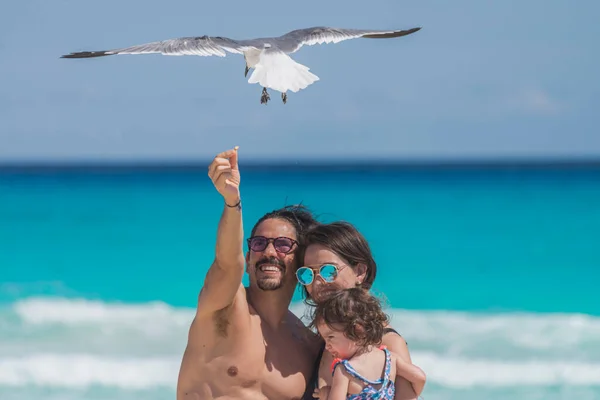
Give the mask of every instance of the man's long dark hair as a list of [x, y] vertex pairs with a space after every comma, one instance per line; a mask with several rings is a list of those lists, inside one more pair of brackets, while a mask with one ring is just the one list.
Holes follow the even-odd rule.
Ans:
[[263, 221], [274, 218], [284, 220], [290, 223], [295, 229], [300, 248], [303, 248], [305, 239], [305, 233], [319, 224], [309, 209], [302, 205], [289, 205], [272, 211], [262, 216], [256, 223], [252, 229], [251, 236], [254, 236], [257, 228]]

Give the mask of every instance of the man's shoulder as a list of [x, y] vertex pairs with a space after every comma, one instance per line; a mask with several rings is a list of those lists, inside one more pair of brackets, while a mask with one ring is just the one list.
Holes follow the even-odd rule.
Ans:
[[288, 312], [286, 322], [288, 325], [293, 326], [295, 330], [301, 331], [305, 331], [312, 332], [306, 325], [299, 316], [292, 311], [293, 310], [288, 310]]
[[[224, 310], [236, 308], [241, 305], [242, 310], [247, 309], [247, 288], [241, 284], [240, 284], [235, 294], [231, 303], [224, 307], [216, 310], [210, 307], [204, 307], [200, 300], [202, 296], [203, 292], [206, 288], [205, 286], [202, 287], [198, 295], [198, 301], [196, 311], [196, 316], [209, 318], [220, 312]], [[205, 310], [209, 310], [211, 312], [205, 312]]]
[[232, 328], [238, 331], [243, 331], [243, 327], [248, 324], [250, 316], [252, 312], [251, 308], [247, 301], [246, 294], [246, 288], [241, 284], [232, 303], [223, 308], [209, 313], [203, 313], [199, 307], [192, 323], [192, 330], [206, 332], [208, 329], [218, 337], [223, 338], [228, 337]]
[[302, 320], [302, 319], [290, 310], [288, 313], [288, 322], [292, 327], [295, 337], [303, 341], [310, 351], [318, 352], [322, 346], [322, 341], [319, 335], [308, 327]]

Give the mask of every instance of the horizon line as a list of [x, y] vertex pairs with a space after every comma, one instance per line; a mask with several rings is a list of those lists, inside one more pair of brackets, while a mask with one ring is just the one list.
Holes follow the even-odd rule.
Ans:
[[[274, 168], [291, 169], [365, 169], [415, 169], [492, 168], [499, 169], [580, 168], [600, 167], [600, 156], [595, 157], [556, 157], [552, 158], [512, 157], [482, 158], [440, 158], [384, 159], [368, 158], [351, 160], [310, 158], [294, 161], [282, 159], [265, 162], [259, 158], [247, 159], [239, 163], [240, 167], [246, 169], [270, 169]], [[19, 160], [0, 160], [0, 171], [72, 170], [189, 170], [206, 169], [213, 158], [196, 159], [101, 159]]]

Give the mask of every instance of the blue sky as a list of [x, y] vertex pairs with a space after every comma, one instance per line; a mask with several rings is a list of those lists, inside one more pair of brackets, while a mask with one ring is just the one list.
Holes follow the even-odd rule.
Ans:
[[[207, 2], [198, 0], [142, 0], [87, 2], [71, 0], [22, 0], [1, 2], [0, 14], [0, 161], [23, 160], [205, 159], [226, 148], [240, 145], [240, 158], [263, 160], [346, 159], [360, 158], [407, 159], [600, 156], [600, 90], [598, 45], [600, 5], [598, 1], [548, 1], [414, 0], [328, 1], [304, 0], [300, 3], [271, 0]], [[243, 56], [229, 54], [225, 57], [170, 57], [159, 55], [126, 55], [83, 60], [59, 59], [60, 55], [75, 51], [108, 49], [183, 36], [215, 35], [242, 38], [278, 35], [297, 28], [319, 25], [375, 29], [423, 27], [421, 31], [407, 37], [387, 40], [360, 39], [319, 46], [306, 46], [292, 56], [321, 78], [303, 91], [289, 94], [287, 105], [283, 105], [276, 91], [267, 107], [259, 103], [261, 87], [246, 83]]]

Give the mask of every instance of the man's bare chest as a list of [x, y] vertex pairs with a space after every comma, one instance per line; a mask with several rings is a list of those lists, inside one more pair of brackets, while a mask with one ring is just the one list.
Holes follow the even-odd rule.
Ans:
[[308, 382], [314, 371], [316, 352], [307, 338], [294, 329], [288, 328], [272, 330], [262, 324], [259, 318], [251, 318], [251, 323], [238, 329], [232, 326], [227, 335], [219, 339], [212, 345], [206, 340], [193, 342], [184, 358], [179, 383], [180, 389], [187, 393], [211, 393], [200, 397], [205, 398], [225, 397], [234, 398], [298, 399], [303, 396]]
[[234, 353], [240, 355], [227, 364], [227, 375], [241, 387], [258, 387], [268, 399], [300, 399], [304, 393], [308, 382], [312, 374], [315, 363], [313, 352], [306, 343], [291, 335], [276, 336], [266, 335], [257, 335], [232, 349]]

